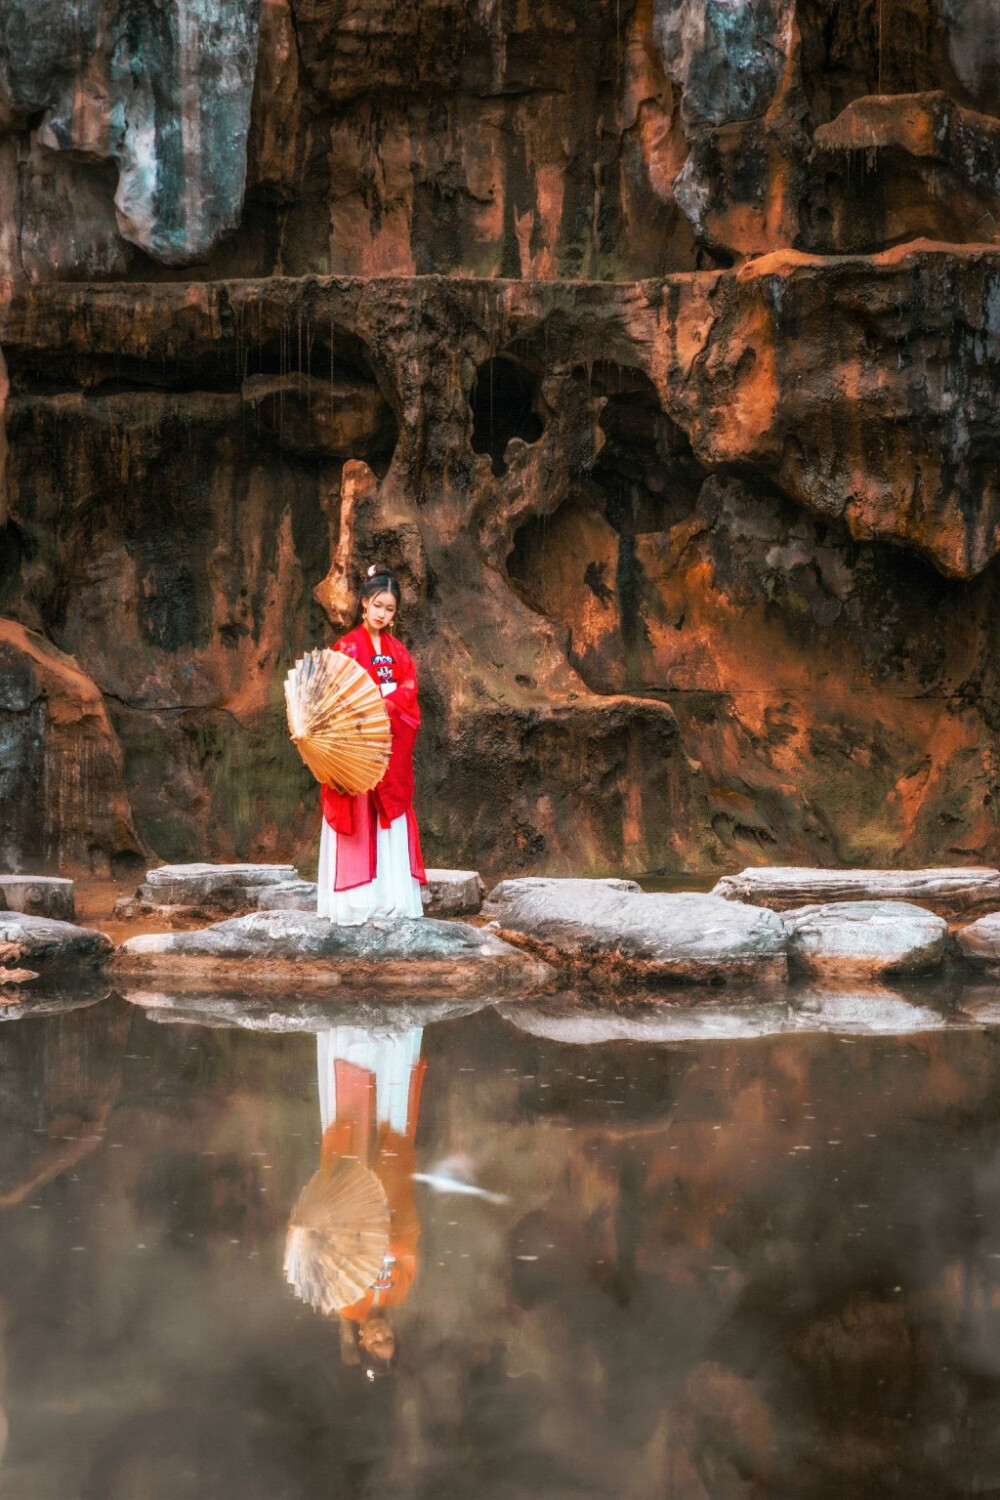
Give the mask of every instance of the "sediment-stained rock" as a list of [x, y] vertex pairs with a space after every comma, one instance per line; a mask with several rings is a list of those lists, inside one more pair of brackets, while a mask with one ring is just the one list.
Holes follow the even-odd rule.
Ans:
[[765, 906], [780, 912], [809, 905], [855, 901], [870, 903], [911, 903], [949, 919], [967, 918], [994, 910], [1000, 901], [1000, 869], [956, 866], [921, 870], [816, 869], [770, 866], [743, 870], [740, 874], [720, 878], [711, 894], [733, 900]]
[[491, 934], [458, 922], [440, 922], [433, 919], [373, 921], [358, 927], [342, 927], [316, 916], [279, 911], [254, 913], [193, 932], [142, 935], [129, 940], [115, 953], [113, 972], [143, 982], [186, 981], [196, 987], [217, 982], [224, 990], [244, 983], [304, 991], [327, 986], [344, 995], [395, 997], [420, 991], [441, 996], [470, 996], [489, 992], [514, 995], [544, 988], [550, 974], [546, 967]]
[[527, 878], [505, 881], [492, 890], [484, 910], [502, 936], [523, 941], [552, 963], [564, 963], [598, 981], [603, 978], [649, 985], [666, 984], [771, 983], [786, 979], [786, 933], [778, 916], [763, 909], [727, 904], [712, 896], [646, 894], [623, 881]]
[[[259, 0], [185, 0], [173, 7], [147, 7], [128, 0], [11, 0], [0, 19], [3, 62], [2, 96], [8, 125], [30, 131], [34, 224], [26, 213], [21, 231], [20, 266], [30, 274], [121, 274], [128, 266], [127, 244], [135, 245], [166, 265], [202, 260], [240, 219], [246, 175], [246, 158], [257, 47]], [[61, 207], [50, 227], [48, 246], [41, 233], [39, 180], [61, 181]], [[107, 163], [111, 171], [95, 173], [93, 163]]]
[[[948, 572], [976, 572], [997, 546], [991, 466], [996, 378], [989, 309], [1000, 256], [926, 248], [836, 264], [798, 257], [661, 284], [587, 286], [433, 281], [232, 283], [121, 294], [113, 288], [14, 288], [0, 321], [12, 374], [9, 555], [0, 604], [54, 630], [101, 685], [126, 748], [130, 795], [142, 833], [163, 857], [304, 855], [318, 825], [314, 787], [289, 751], [275, 687], [290, 657], [323, 635], [309, 598], [314, 588], [339, 630], [363, 564], [383, 555], [403, 576], [404, 634], [415, 651], [425, 697], [417, 798], [431, 860], [505, 870], [707, 868], [768, 856], [817, 863], [906, 863], [996, 857], [989, 712], [996, 673], [984, 646], [996, 608], [994, 574], [950, 584], [903, 551], [852, 541], [848, 528], [931, 553]], [[303, 366], [366, 370], [369, 388], [390, 391], [400, 434], [390, 463], [301, 463], [246, 419], [239, 391], [222, 394], [233, 361], [252, 371], [298, 340]], [[135, 380], [166, 368], [202, 393], [92, 395], [123, 361]], [[99, 499], [85, 518], [67, 504], [50, 466], [57, 438], [70, 472], [99, 476]], [[47, 369], [76, 393], [54, 397], [38, 388]], [[352, 499], [341, 550], [340, 484]]]
[[15, 911], [0, 912], [0, 977], [4, 970], [26, 969], [45, 974], [62, 971], [82, 974], [103, 967], [111, 957], [113, 946], [104, 933], [65, 922]]
[[938, 966], [944, 956], [948, 935], [948, 922], [925, 908], [908, 902], [887, 900], [874, 901], [856, 900], [798, 907], [785, 911], [782, 917], [788, 936], [788, 957], [791, 970], [830, 980], [925, 972]]
[[125, 792], [122, 750], [109, 719], [101, 692], [75, 660], [55, 648], [49, 641], [11, 620], [0, 620], [0, 868], [19, 870], [49, 866], [68, 867], [105, 875], [134, 867], [144, 857]]

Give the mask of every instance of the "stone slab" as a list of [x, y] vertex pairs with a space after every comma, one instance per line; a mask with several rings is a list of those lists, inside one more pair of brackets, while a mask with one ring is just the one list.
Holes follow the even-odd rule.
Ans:
[[491, 892], [484, 910], [502, 936], [524, 941], [550, 963], [565, 963], [597, 980], [676, 984], [781, 982], [787, 977], [786, 938], [783, 922], [775, 913], [702, 894], [647, 894], [631, 881], [533, 878], [504, 881]]
[[809, 905], [783, 912], [782, 919], [788, 933], [789, 966], [795, 971], [826, 979], [876, 977], [882, 974], [923, 973], [941, 964], [948, 939], [948, 922], [922, 906], [900, 901], [850, 901]]
[[484, 884], [478, 872], [473, 870], [426, 869], [427, 883], [421, 890], [425, 915], [437, 917], [458, 917], [478, 914], [482, 906], [484, 891]]
[[847, 901], [896, 900], [914, 902], [946, 918], [954, 919], [1000, 909], [1000, 870], [992, 867], [948, 867], [913, 870], [832, 869], [801, 867], [762, 867], [746, 869], [736, 875], [721, 878], [711, 894], [726, 899], [784, 911], [807, 905]]
[[103, 966], [112, 957], [113, 945], [103, 933], [62, 921], [26, 913], [6, 911], [0, 913], [0, 969], [27, 969], [42, 973], [57, 970], [92, 971]]
[[71, 879], [60, 877], [14, 874], [0, 874], [0, 895], [3, 905], [8, 910], [70, 922], [74, 921], [75, 913], [74, 883]]
[[257, 893], [256, 905], [258, 910], [287, 910], [311, 913], [315, 914], [317, 905], [317, 883], [296, 879], [261, 888]]
[[957, 950], [966, 960], [978, 968], [1000, 970], [1000, 911], [994, 911], [960, 929], [956, 936]]
[[442, 996], [526, 993], [543, 988], [549, 977], [546, 967], [490, 933], [464, 924], [424, 918], [369, 922], [357, 927], [340, 926], [312, 914], [284, 911], [250, 913], [197, 931], [148, 934], [129, 939], [118, 951], [112, 965], [113, 972], [138, 978], [198, 978], [202, 984], [273, 986], [297, 990], [334, 987], [379, 998], [422, 991]]
[[114, 914], [117, 920], [128, 921], [153, 917], [182, 925], [213, 916], [221, 916], [257, 909], [265, 892], [303, 884], [294, 866], [286, 864], [227, 863], [190, 863], [163, 866], [147, 871], [145, 881], [132, 897], [121, 898], [115, 905]]

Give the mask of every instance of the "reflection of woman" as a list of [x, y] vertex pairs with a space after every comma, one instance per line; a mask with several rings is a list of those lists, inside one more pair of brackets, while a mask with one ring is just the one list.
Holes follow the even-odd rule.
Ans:
[[420, 1056], [422, 1028], [412, 1028], [401, 1034], [380, 1036], [354, 1026], [340, 1026], [317, 1036], [317, 1054], [322, 1127], [321, 1166], [330, 1166], [343, 1157], [356, 1159], [377, 1175], [383, 1187], [390, 1212], [388, 1248], [376, 1281], [356, 1302], [340, 1309], [342, 1354], [347, 1363], [362, 1362], [371, 1376], [383, 1372], [395, 1361], [396, 1337], [386, 1311], [405, 1300], [416, 1274], [420, 1228], [414, 1199], [412, 1175], [415, 1168], [415, 1131], [425, 1064]]
[[362, 586], [359, 623], [334, 648], [352, 657], [371, 675], [384, 697], [392, 734], [390, 762], [382, 780], [372, 793], [351, 796], [323, 786], [317, 912], [341, 925], [357, 925], [374, 916], [422, 916], [420, 885], [426, 882], [414, 809], [413, 749], [420, 721], [415, 668], [407, 649], [388, 632], [398, 609], [400, 590], [396, 579], [385, 570], [373, 568]]

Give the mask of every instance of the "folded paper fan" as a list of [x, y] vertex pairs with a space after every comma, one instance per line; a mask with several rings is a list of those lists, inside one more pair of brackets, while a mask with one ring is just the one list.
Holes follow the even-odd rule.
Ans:
[[372, 790], [384, 776], [391, 750], [391, 730], [382, 695], [368, 673], [352, 658], [328, 649], [319, 649], [305, 654], [286, 675], [285, 687], [287, 718], [291, 737], [306, 765], [320, 782], [352, 795]]
[[292, 1213], [287, 1235], [284, 1265], [286, 1278], [302, 1301], [330, 1316], [358, 1301], [371, 1288], [379, 1275], [389, 1244], [389, 1210], [382, 1185], [376, 1175], [353, 1159], [342, 1159], [327, 1167], [321, 1167], [305, 1186]]

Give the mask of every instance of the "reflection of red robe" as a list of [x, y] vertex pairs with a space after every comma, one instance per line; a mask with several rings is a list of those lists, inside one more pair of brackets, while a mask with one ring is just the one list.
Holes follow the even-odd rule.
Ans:
[[[377, 863], [377, 829], [386, 828], [398, 817], [406, 815], [411, 875], [424, 885], [426, 878], [413, 804], [414, 787], [413, 750], [420, 721], [415, 668], [407, 648], [386, 632], [381, 632], [381, 655], [391, 658], [390, 678], [397, 686], [384, 700], [393, 737], [388, 767], [378, 786], [368, 794], [348, 795], [326, 785], [322, 789], [323, 818], [338, 835], [334, 889], [340, 891], [367, 884], [375, 878]], [[334, 648], [355, 659], [379, 685], [379, 673], [373, 662], [373, 645], [365, 627], [359, 626], [340, 639]]]
[[426, 1064], [422, 1059], [411, 1072], [406, 1135], [394, 1133], [386, 1123], [373, 1127], [374, 1083], [372, 1074], [350, 1062], [336, 1061], [338, 1119], [325, 1131], [321, 1145], [321, 1164], [329, 1165], [343, 1156], [358, 1159], [378, 1176], [385, 1192], [390, 1214], [389, 1241], [384, 1268], [375, 1284], [355, 1303], [340, 1310], [340, 1316], [362, 1323], [371, 1309], [402, 1303], [416, 1276], [420, 1226], [414, 1198], [412, 1175], [416, 1167], [415, 1136], [419, 1100]]

